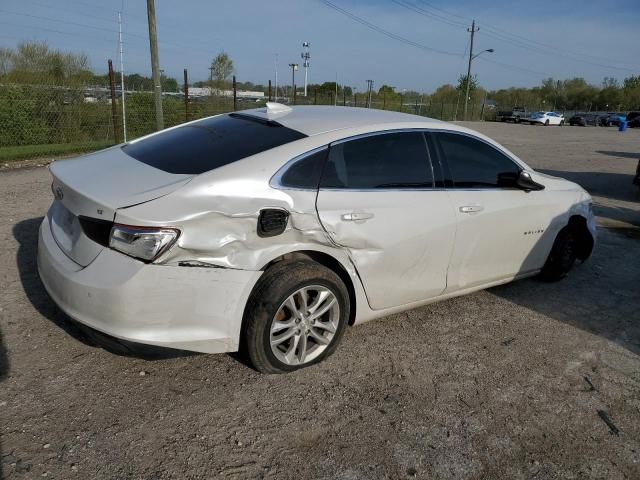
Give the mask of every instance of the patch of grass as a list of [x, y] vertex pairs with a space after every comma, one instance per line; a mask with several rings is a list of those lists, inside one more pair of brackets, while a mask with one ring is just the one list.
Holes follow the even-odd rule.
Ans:
[[113, 141], [94, 141], [92, 142], [57, 144], [27, 145], [18, 146], [0, 147], [0, 161], [5, 162], [20, 160], [39, 158], [49, 158], [60, 155], [89, 152], [99, 150], [113, 145]]

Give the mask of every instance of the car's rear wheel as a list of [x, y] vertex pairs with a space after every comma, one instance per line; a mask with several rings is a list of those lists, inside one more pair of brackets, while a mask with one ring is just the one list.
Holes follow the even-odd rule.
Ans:
[[564, 120], [561, 120], [559, 124], [559, 126], [564, 126]]
[[540, 278], [545, 281], [557, 281], [565, 277], [573, 266], [577, 258], [576, 247], [576, 238], [569, 227], [564, 227], [558, 234], [555, 240], [549, 255], [540, 273]]
[[319, 362], [334, 352], [340, 341], [348, 322], [350, 310], [348, 291], [339, 276], [329, 269], [311, 260], [281, 261], [265, 272], [252, 294], [245, 311], [244, 347], [254, 367], [264, 373], [283, 373], [299, 369]]
[[545, 126], [548, 126], [550, 122], [549, 122], [548, 118], [544, 123]]

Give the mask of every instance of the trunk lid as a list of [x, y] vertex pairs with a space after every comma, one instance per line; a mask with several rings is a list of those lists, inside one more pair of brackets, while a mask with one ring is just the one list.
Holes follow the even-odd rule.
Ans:
[[116, 209], [144, 203], [169, 194], [189, 182], [193, 175], [179, 174], [171, 174], [144, 164], [124, 153], [120, 147], [116, 146], [99, 152], [72, 159], [56, 161], [50, 165], [49, 169], [53, 177], [52, 189], [55, 199], [48, 214], [53, 235], [63, 252], [81, 266], [86, 266], [96, 257], [105, 245], [95, 235], [96, 228], [86, 229], [87, 221], [98, 226], [97, 231], [108, 231], [108, 223], [113, 221]]

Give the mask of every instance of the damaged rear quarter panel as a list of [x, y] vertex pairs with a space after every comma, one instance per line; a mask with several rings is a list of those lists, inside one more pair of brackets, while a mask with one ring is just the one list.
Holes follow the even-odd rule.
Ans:
[[[328, 253], [345, 265], [349, 263], [343, 250], [334, 245], [320, 223], [317, 215], [315, 203], [317, 193], [313, 191], [274, 189], [269, 184], [271, 176], [290, 159], [316, 147], [319, 140], [312, 137], [267, 151], [203, 174], [195, 178], [184, 187], [168, 195], [146, 203], [117, 210], [115, 221], [122, 224], [178, 227], [182, 232], [177, 244], [162, 256], [157, 263], [174, 264], [184, 261], [197, 261], [221, 267], [258, 271], [275, 258], [292, 251], [315, 250]], [[289, 212], [289, 220], [285, 231], [277, 236], [265, 238], [257, 236], [257, 224], [260, 210], [265, 208], [280, 208]]]

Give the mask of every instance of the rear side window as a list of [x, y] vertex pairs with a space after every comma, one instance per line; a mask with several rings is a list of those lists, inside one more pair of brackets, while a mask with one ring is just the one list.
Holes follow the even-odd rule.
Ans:
[[455, 188], [499, 188], [507, 185], [499, 177], [506, 177], [511, 179], [521, 170], [519, 166], [504, 154], [492, 146], [484, 142], [465, 135], [450, 133], [435, 133], [436, 137], [449, 168]]
[[169, 173], [178, 174], [199, 174], [234, 162], [250, 156], [305, 137], [306, 135], [283, 126], [278, 123], [240, 114], [228, 114], [207, 119], [160, 133], [148, 138], [123, 146], [123, 152], [141, 162]]
[[419, 132], [403, 132], [376, 135], [349, 141], [331, 146], [321, 182], [321, 187], [329, 188], [366, 189], [429, 188], [433, 187], [433, 175], [428, 156], [424, 135]]
[[308, 155], [292, 163], [282, 175], [280, 179], [279, 184], [284, 187], [306, 189], [317, 189], [319, 184], [320, 178], [328, 152], [328, 148], [323, 148], [322, 150]]

